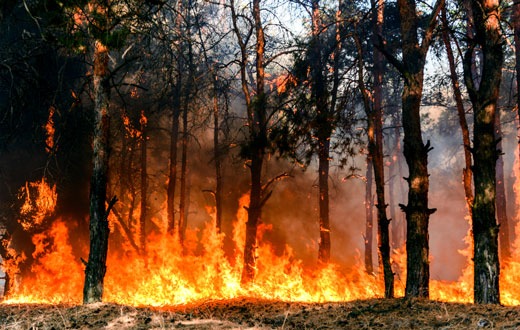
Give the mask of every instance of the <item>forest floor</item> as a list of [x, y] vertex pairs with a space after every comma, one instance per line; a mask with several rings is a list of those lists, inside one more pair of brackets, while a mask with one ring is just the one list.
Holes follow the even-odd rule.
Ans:
[[392, 299], [388, 300], [378, 299], [337, 303], [302, 303], [273, 301], [244, 298], [231, 299], [233, 300], [214, 301], [167, 308], [132, 307], [106, 303], [102, 303], [83, 306], [43, 305], [19, 304], [21, 305], [0, 304], [0, 329], [30, 329], [34, 330], [53, 329], [487, 329], [520, 329], [520, 307], [509, 307], [484, 305], [457, 304], [420, 300]]

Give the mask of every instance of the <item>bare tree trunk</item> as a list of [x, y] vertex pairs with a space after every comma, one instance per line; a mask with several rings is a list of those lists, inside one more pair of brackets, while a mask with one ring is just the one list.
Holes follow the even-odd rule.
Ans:
[[98, 302], [102, 300], [108, 245], [109, 228], [107, 219], [109, 210], [105, 208], [108, 175], [109, 155], [109, 98], [110, 94], [108, 62], [108, 48], [98, 40], [95, 45], [93, 82], [94, 86], [94, 119], [93, 168], [90, 186], [90, 247], [88, 261], [86, 265], [83, 298], [83, 304]]
[[319, 219], [320, 239], [319, 243], [318, 260], [322, 263], [328, 263], [330, 259], [331, 238], [330, 237], [329, 198], [328, 184], [330, 156], [330, 140], [332, 129], [330, 122], [330, 110], [327, 103], [327, 97], [326, 80], [323, 73], [324, 65], [323, 61], [321, 37], [322, 28], [320, 5], [319, 0], [312, 0], [312, 24], [311, 57], [312, 65], [310, 69], [312, 82], [311, 89], [312, 99], [314, 100], [316, 109], [316, 122], [317, 130], [316, 135], [318, 143], [318, 159]]
[[443, 27], [442, 37], [445, 47], [448, 59], [452, 87], [456, 103], [458, 117], [459, 119], [459, 124], [461, 128], [464, 152], [465, 167], [463, 170], [463, 184], [468, 212], [471, 217], [472, 215], [472, 208], [474, 199], [472, 185], [472, 170], [471, 172], [472, 161], [470, 149], [471, 147], [470, 135], [465, 113], [462, 96], [456, 70], [456, 65], [454, 56], [450, 41], [449, 30], [446, 14], [446, 8], [444, 5], [441, 14], [441, 18], [444, 26]]
[[372, 274], [374, 272], [373, 265], [373, 202], [372, 194], [373, 176], [373, 165], [372, 160], [370, 155], [367, 155], [367, 161], [365, 198], [365, 215], [366, 219], [365, 234], [365, 252], [365, 269], [368, 274]]
[[[499, 228], [496, 221], [495, 212], [496, 184], [496, 161], [499, 155], [496, 148], [495, 129], [496, 104], [498, 99], [504, 58], [503, 41], [500, 25], [501, 8], [498, 0], [470, 0], [475, 27], [475, 33], [474, 38], [468, 40], [468, 47], [464, 56], [464, 73], [466, 85], [474, 111], [474, 137], [474, 146], [472, 150], [474, 162], [473, 169], [475, 193], [472, 227], [474, 242], [474, 299], [476, 303], [491, 303], [496, 304], [500, 303], [499, 281], [500, 271], [498, 249], [498, 238]], [[478, 66], [475, 62], [477, 44], [481, 55]], [[479, 71], [481, 79], [477, 82], [473, 68], [474, 64]]]
[[437, 16], [441, 7], [443, 0], [437, 2], [429, 18], [427, 27], [420, 43], [418, 38], [419, 18], [414, 0], [398, 0], [399, 15], [402, 40], [402, 62], [396, 61], [396, 57], [390, 57], [391, 62], [398, 68], [404, 78], [404, 86], [402, 96], [402, 120], [404, 135], [404, 155], [409, 168], [408, 187], [408, 205], [400, 205], [406, 215], [407, 225], [407, 238], [406, 242], [407, 258], [407, 275], [405, 297], [429, 297], [429, 237], [428, 233], [429, 217], [435, 210], [428, 207], [429, 176], [428, 171], [428, 153], [431, 149], [429, 143], [423, 144], [421, 129], [420, 110], [423, 87], [424, 69], [426, 57], [432, 38]]
[[[179, 240], [182, 246], [184, 245], [186, 224], [187, 218], [186, 206], [187, 194], [187, 161], [188, 139], [188, 105], [189, 101], [187, 96], [184, 100], [183, 121], [183, 132], [182, 139], [181, 168], [180, 189], [179, 212]], [[189, 92], [185, 93], [188, 94]]]
[[256, 266], [256, 248], [257, 242], [256, 238], [258, 225], [261, 217], [262, 209], [269, 195], [264, 196], [264, 192], [262, 188], [262, 170], [267, 142], [267, 122], [266, 113], [267, 97], [265, 93], [265, 65], [264, 61], [265, 47], [265, 37], [261, 17], [260, 0], [253, 0], [252, 6], [254, 27], [256, 39], [255, 49], [256, 63], [256, 93], [252, 94], [249, 89], [246, 66], [248, 54], [247, 46], [241, 34], [238, 24], [233, 0], [231, 6], [233, 25], [233, 29], [238, 40], [241, 51], [240, 72], [242, 88], [246, 101], [248, 116], [249, 135], [248, 148], [248, 155], [250, 159], [251, 188], [250, 195], [250, 203], [248, 209], [248, 218], [246, 224], [246, 236], [244, 250], [244, 262], [241, 280], [242, 284], [248, 284], [254, 279]]
[[505, 188], [504, 167], [504, 160], [501, 151], [502, 145], [501, 141], [502, 137], [502, 132], [500, 118], [500, 112], [498, 108], [495, 117], [495, 138], [497, 141], [497, 148], [500, 153], [496, 165], [496, 213], [500, 230], [499, 235], [500, 260], [503, 262], [509, 260], [511, 256], [510, 238], [509, 240], [510, 230], [509, 221], [507, 213], [507, 204]]
[[329, 155], [330, 143], [329, 139], [322, 138], [328, 134], [324, 134], [321, 138], [318, 137], [319, 150], [318, 159], [319, 163], [318, 167], [319, 175], [318, 181], [319, 189], [319, 214], [320, 236], [318, 259], [321, 263], [328, 263], [330, 259], [331, 240], [330, 235], [329, 204], [329, 191], [328, 187], [329, 167]]
[[141, 255], [146, 256], [146, 230], [147, 208], [148, 181], [147, 172], [147, 141], [148, 137], [147, 128], [147, 119], [144, 115], [144, 110], [141, 115], [140, 123], [141, 125], [141, 198], [139, 226], [140, 250]]
[[175, 195], [177, 175], [177, 150], [179, 125], [180, 107], [180, 88], [181, 80], [179, 71], [179, 75], [173, 96], [172, 113], [172, 117], [170, 137], [169, 173], [168, 177], [167, 196], [168, 232], [173, 235], [176, 231], [175, 212]]
[[213, 110], [214, 128], [213, 133], [214, 141], [214, 153], [215, 169], [216, 181], [215, 196], [216, 218], [216, 227], [217, 233], [220, 233], [222, 229], [222, 195], [223, 187], [222, 180], [221, 157], [220, 151], [219, 132], [220, 128], [219, 121], [219, 110], [218, 93], [217, 84], [218, 84], [216, 72], [214, 72], [213, 93]]
[[[514, 34], [515, 54], [515, 65], [517, 90], [517, 111], [519, 119], [520, 117], [520, 0], [513, 0], [513, 14], [512, 18]], [[520, 132], [517, 134], [519, 139], [518, 148], [518, 155], [520, 159]], [[520, 130], [520, 125], [519, 127], [516, 131]]]
[[[384, 69], [383, 55], [376, 49], [374, 49], [374, 66], [373, 71], [374, 83], [373, 92], [369, 91], [364, 82], [364, 66], [362, 45], [357, 34], [354, 37], [358, 52], [358, 79], [363, 99], [364, 106], [367, 117], [367, 127], [369, 160], [373, 163], [374, 176], [376, 185], [377, 206], [379, 261], [382, 268], [385, 286], [385, 297], [389, 298], [393, 297], [394, 291], [394, 275], [391, 268], [390, 251], [390, 246], [389, 221], [386, 214], [386, 205], [384, 192], [385, 188], [384, 175], [383, 143], [382, 126], [382, 88]], [[377, 37], [382, 34], [383, 12], [383, 5], [382, 1], [371, 1], [373, 16], [372, 22], [373, 24], [373, 44], [378, 45]]]
[[[385, 288], [385, 298], [393, 298], [394, 294], [394, 275], [391, 267], [390, 252], [390, 238], [389, 227], [390, 223], [386, 213], [385, 187], [382, 120], [383, 122], [383, 107], [382, 102], [383, 94], [382, 90], [385, 67], [383, 54], [374, 46], [374, 62], [373, 73], [374, 79], [373, 102], [371, 112], [373, 128], [373, 133], [369, 132], [369, 151], [373, 156], [376, 189], [378, 217], [378, 242], [380, 258], [383, 269]], [[384, 3], [383, 0], [371, 1], [373, 13], [373, 29], [372, 40], [373, 46], [377, 44], [377, 38], [382, 32]]]

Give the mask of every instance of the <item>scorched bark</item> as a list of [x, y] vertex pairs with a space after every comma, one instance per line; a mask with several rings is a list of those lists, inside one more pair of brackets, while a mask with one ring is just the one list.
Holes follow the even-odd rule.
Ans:
[[[107, 216], [110, 210], [105, 207], [107, 187], [109, 156], [109, 100], [110, 94], [108, 60], [108, 48], [101, 41], [97, 40], [95, 45], [93, 82], [94, 86], [94, 126], [93, 153], [93, 168], [90, 186], [90, 248], [88, 261], [86, 265], [83, 298], [83, 303], [87, 304], [102, 301], [108, 246], [109, 229]], [[116, 203], [114, 198], [111, 204]]]

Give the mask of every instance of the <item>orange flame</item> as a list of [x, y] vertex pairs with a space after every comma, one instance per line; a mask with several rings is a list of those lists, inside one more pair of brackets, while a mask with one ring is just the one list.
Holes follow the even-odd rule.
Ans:
[[[245, 237], [245, 224], [247, 220], [247, 210], [243, 207], [249, 205], [249, 196], [245, 195], [240, 200], [232, 234], [235, 250], [232, 257], [227, 256], [223, 249], [225, 235], [215, 231], [215, 209], [207, 208], [211, 218], [201, 230], [188, 228], [184, 249], [180, 246], [177, 239], [164, 232], [150, 234], [147, 238], [147, 256], [129, 246], [123, 251], [116, 251], [112, 241], [109, 250], [104, 297], [104, 301], [137, 306], [167, 306], [211, 299], [228, 299], [242, 296], [290, 301], [318, 302], [341, 301], [383, 297], [383, 281], [376, 275], [370, 275], [365, 272], [360, 261], [351, 269], [346, 269], [332, 263], [318, 268], [308, 269], [295, 256], [292, 249], [287, 245], [281, 255], [276, 253], [272, 245], [261, 238], [264, 233], [271, 230], [270, 226], [260, 225], [257, 251], [257, 274], [253, 283], [246, 288], [241, 286], [242, 254]], [[6, 303], [81, 303], [84, 269], [79, 256], [74, 255], [69, 234], [71, 228], [64, 221], [57, 219], [47, 231], [33, 236], [35, 262], [29, 275], [25, 276], [14, 289]], [[468, 240], [468, 248], [461, 252], [468, 257], [467, 266], [458, 280], [453, 282], [432, 280], [430, 284], [431, 299], [450, 302], [473, 302], [472, 285], [471, 245]], [[502, 291], [502, 302], [507, 305], [520, 305], [518, 292], [520, 288], [520, 263], [512, 262], [504, 266], [501, 279]], [[406, 255], [401, 248], [392, 255], [394, 266], [405, 272]], [[401, 273], [396, 282], [396, 296], [404, 295], [404, 281], [406, 274]], [[83, 245], [81, 254], [86, 255], [87, 248]], [[13, 270], [4, 264], [4, 271]]]
[[20, 189], [19, 196], [20, 199], [24, 198], [24, 203], [21, 207], [20, 212], [22, 218], [18, 220], [25, 230], [27, 230], [34, 226], [41, 225], [45, 219], [53, 214], [56, 206], [57, 196], [55, 184], [51, 188], [44, 178], [40, 181], [31, 183], [27, 182], [25, 186]]

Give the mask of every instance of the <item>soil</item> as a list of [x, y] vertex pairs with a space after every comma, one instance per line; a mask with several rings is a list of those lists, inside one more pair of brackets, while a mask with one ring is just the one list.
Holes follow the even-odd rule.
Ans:
[[337, 303], [306, 303], [271, 301], [247, 298], [239, 298], [231, 300], [213, 301], [165, 308], [133, 307], [107, 303], [101, 303], [83, 306], [12, 304], [0, 304], [0, 329], [29, 329], [33, 330], [54, 329], [487, 329], [520, 329], [520, 307], [509, 307], [489, 305], [456, 304], [422, 300], [388, 299], [378, 299]]

